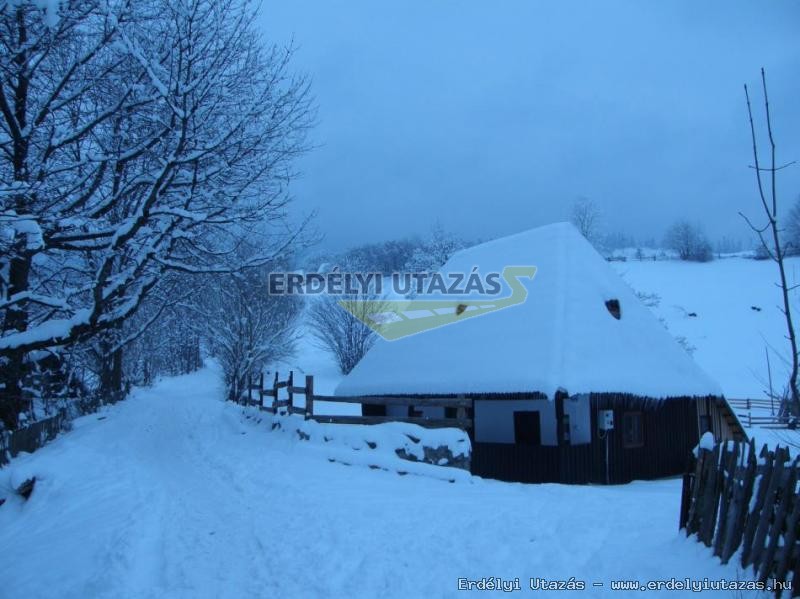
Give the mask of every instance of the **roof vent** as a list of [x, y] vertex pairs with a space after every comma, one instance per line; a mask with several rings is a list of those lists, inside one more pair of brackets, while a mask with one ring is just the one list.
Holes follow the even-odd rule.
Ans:
[[617, 320], [621, 319], [621, 308], [620, 303], [618, 299], [610, 299], [605, 302], [605, 305], [611, 315]]

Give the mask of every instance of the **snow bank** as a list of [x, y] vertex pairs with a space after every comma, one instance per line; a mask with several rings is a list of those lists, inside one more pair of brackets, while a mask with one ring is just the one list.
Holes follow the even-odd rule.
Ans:
[[329, 461], [350, 465], [359, 465], [387, 471], [394, 471], [401, 475], [410, 474], [422, 475], [452, 482], [471, 479], [470, 470], [471, 445], [468, 435], [460, 429], [450, 428], [429, 429], [410, 423], [393, 422], [374, 425], [329, 424], [304, 419], [297, 416], [277, 416], [263, 413], [256, 408], [245, 408], [246, 417], [263, 421], [274, 431], [281, 431], [296, 435], [297, 439], [310, 442], [323, 448]]

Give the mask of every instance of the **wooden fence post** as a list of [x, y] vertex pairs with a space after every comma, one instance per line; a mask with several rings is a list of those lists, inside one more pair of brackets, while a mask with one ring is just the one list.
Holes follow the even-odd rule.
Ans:
[[252, 372], [248, 374], [248, 381], [247, 385], [248, 387], [247, 404], [248, 406], [252, 404], [252, 389], [254, 381], [253, 378], [254, 378]]
[[741, 477], [741, 481], [734, 486], [732, 504], [729, 508], [727, 529], [721, 557], [721, 562], [726, 565], [743, 541], [745, 526], [748, 510], [754, 487], [757, 471], [757, 461], [754, 441], [752, 440], [742, 446], [742, 462], [744, 462], [744, 453], [747, 453], [747, 465]]
[[[791, 512], [786, 521], [786, 527], [783, 549], [777, 562], [774, 578], [778, 581], [785, 581], [789, 568], [792, 556], [797, 539], [797, 526], [800, 519], [800, 497], [795, 493], [790, 493], [786, 500], [793, 500], [793, 504]], [[799, 463], [796, 459], [792, 467], [793, 467], [795, 478], [797, 475], [796, 469]], [[793, 489], [789, 484], [786, 489]]]
[[748, 512], [746, 528], [744, 532], [741, 559], [741, 565], [745, 567], [749, 566], [752, 562], [750, 558], [752, 552], [754, 539], [758, 526], [759, 516], [764, 505], [774, 468], [776, 455], [768, 450], [766, 444], [762, 447], [761, 456], [766, 458], [766, 462], [763, 467], [759, 483], [756, 499], [751, 510]]
[[293, 409], [294, 405], [294, 396], [292, 388], [293, 384], [293, 372], [294, 371], [290, 370], [288, 379], [287, 383], [288, 407], [288, 413], [292, 414]]
[[[782, 485], [778, 491], [779, 503], [766, 538], [767, 544], [761, 557], [761, 565], [758, 571], [758, 580], [766, 581], [770, 573], [776, 565], [774, 561], [780, 538], [783, 532], [789, 510], [789, 503], [794, 494], [797, 480], [797, 461], [793, 461], [787, 479], [780, 481]], [[782, 550], [790, 553], [793, 549], [793, 545], [785, 545]]]
[[279, 374], [277, 370], [275, 373], [273, 385], [273, 410], [275, 415], [278, 415], [278, 382]]
[[714, 546], [714, 555], [718, 556], [722, 555], [727, 529], [728, 513], [735, 483], [735, 476], [739, 453], [740, 444], [733, 442], [733, 449], [728, 456], [727, 463], [723, 463], [721, 487], [721, 497], [719, 511], [719, 515]]
[[775, 461], [772, 473], [759, 517], [756, 531], [749, 556], [753, 565], [754, 573], [758, 572], [762, 561], [765, 540], [770, 526], [770, 521], [773, 516], [774, 506], [776, 501], [776, 497], [783, 479], [784, 465], [785, 461], [788, 457], [788, 449], [777, 447], [775, 451]]
[[305, 418], [309, 419], [313, 417], [314, 387], [313, 380], [313, 375], [306, 375], [305, 380]]
[[259, 404], [262, 409], [264, 406], [264, 373], [262, 369], [259, 381]]
[[686, 525], [686, 532], [687, 536], [698, 532], [698, 513], [701, 491], [704, 484], [704, 479], [703, 474], [705, 470], [705, 462], [709, 453], [707, 450], [699, 449], [695, 465], [695, 470], [693, 479], [694, 483], [689, 503]]
[[679, 517], [679, 530], [685, 529], [688, 522], [689, 510], [691, 502], [691, 497], [694, 478], [691, 465], [687, 472], [683, 476], [682, 484], [681, 501]]
[[719, 503], [719, 490], [720, 482], [719, 478], [720, 460], [720, 456], [721, 450], [720, 445], [716, 445], [708, 457], [708, 469], [706, 472], [706, 483], [702, 500], [701, 523], [699, 537], [706, 546], [711, 547], [714, 534], [714, 527], [716, 523], [717, 508]]

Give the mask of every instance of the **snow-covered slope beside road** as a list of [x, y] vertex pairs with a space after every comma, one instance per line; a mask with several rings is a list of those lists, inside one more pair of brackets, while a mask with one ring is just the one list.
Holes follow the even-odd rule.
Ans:
[[706, 548], [676, 531], [681, 481], [672, 480], [608, 487], [509, 484], [477, 479], [453, 483], [327, 462], [326, 447], [300, 441], [243, 417], [241, 408], [222, 402], [218, 373], [208, 368], [196, 374], [166, 380], [101, 413], [79, 419], [74, 430], [32, 455], [18, 458], [0, 474], [5, 495], [11, 482], [36, 474], [38, 482], [28, 503], [15, 496], [0, 508], [0, 546], [7, 549], [0, 563], [0, 596], [35, 598], [169, 598], [458, 597], [458, 577], [520, 579], [523, 589], [530, 577], [586, 580], [590, 587], [581, 597], [625, 597], [608, 589], [611, 579], [736, 578], [736, 567], [721, 567]]
[[[662, 318], [674, 337], [683, 337], [694, 350], [693, 355], [698, 364], [721, 385], [726, 396], [734, 398], [761, 398], [768, 387], [768, 374], [765, 347], [769, 347], [773, 381], [776, 390], [780, 390], [788, 378], [785, 360], [791, 355], [785, 336], [786, 328], [779, 306], [782, 300], [778, 286], [778, 272], [774, 262], [742, 258], [724, 258], [707, 263], [693, 263], [677, 261], [632, 261], [611, 263], [636, 292], [650, 297], [645, 300], [658, 317]], [[800, 283], [800, 258], [787, 259], [788, 274], [792, 284]], [[792, 293], [793, 305], [800, 316], [797, 291]]]

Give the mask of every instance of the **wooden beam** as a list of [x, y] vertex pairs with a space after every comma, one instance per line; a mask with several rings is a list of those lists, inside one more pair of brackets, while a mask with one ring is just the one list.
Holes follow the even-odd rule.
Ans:
[[459, 398], [425, 397], [413, 397], [401, 396], [397, 397], [377, 396], [326, 396], [314, 395], [316, 401], [327, 401], [341, 403], [351, 403], [381, 405], [424, 406], [461, 407], [471, 407], [471, 399]]
[[308, 419], [313, 417], [313, 409], [315, 397], [314, 396], [314, 381], [312, 375], [306, 375], [305, 380], [305, 390], [304, 388], [305, 398], [306, 418]]
[[293, 370], [290, 370], [289, 377], [286, 383], [285, 388], [287, 389], [288, 401], [289, 412], [292, 413], [292, 409], [294, 406], [294, 400], [292, 388], [293, 388]]
[[313, 419], [318, 422], [322, 423], [345, 424], [378, 424], [390, 422], [404, 422], [418, 425], [429, 428], [460, 428], [462, 429], [471, 428], [472, 424], [471, 419], [460, 419], [456, 418], [452, 419], [440, 418], [408, 417], [372, 416], [337, 416], [314, 415]]

